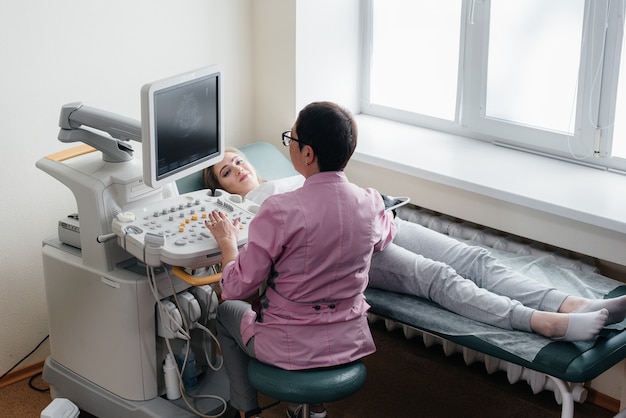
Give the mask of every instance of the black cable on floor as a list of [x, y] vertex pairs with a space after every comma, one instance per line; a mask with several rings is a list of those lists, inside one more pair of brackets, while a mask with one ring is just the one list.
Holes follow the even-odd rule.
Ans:
[[35, 386], [33, 382], [35, 378], [36, 378], [42, 375], [42, 372], [38, 372], [38, 373], [30, 377], [29, 381], [28, 383], [30, 388], [36, 391], [41, 392], [48, 392], [50, 389], [49, 385], [47, 388], [40, 388]]
[[20, 364], [26, 359], [34, 353], [49, 337], [49, 335], [47, 335], [34, 349], [20, 360], [13, 366], [0, 377], [0, 381], [5, 377]]

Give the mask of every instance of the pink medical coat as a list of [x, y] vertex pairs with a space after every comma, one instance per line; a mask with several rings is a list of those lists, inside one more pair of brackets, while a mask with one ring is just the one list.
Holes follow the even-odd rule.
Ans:
[[287, 369], [303, 369], [329, 366], [347, 363], [374, 352], [375, 346], [368, 326], [366, 313], [369, 308], [363, 293], [367, 285], [372, 252], [381, 250], [391, 242], [395, 233], [395, 226], [390, 215], [385, 210], [379, 192], [372, 189], [363, 189], [349, 182], [343, 172], [322, 172], [309, 177], [301, 188], [287, 193], [272, 196], [265, 200], [249, 226], [248, 242], [240, 251], [237, 259], [224, 266], [221, 283], [223, 299], [242, 299], [253, 295], [267, 281], [268, 287], [262, 299], [262, 309], [259, 315], [252, 309], [244, 315], [240, 330], [245, 343], [254, 335], [256, 356], [259, 360]]

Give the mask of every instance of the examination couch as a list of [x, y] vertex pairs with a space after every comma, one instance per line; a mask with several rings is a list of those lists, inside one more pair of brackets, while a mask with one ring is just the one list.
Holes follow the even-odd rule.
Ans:
[[[522, 379], [527, 381], [535, 393], [545, 389], [554, 391], [556, 400], [562, 405], [562, 418], [572, 418], [574, 413], [574, 401], [584, 401], [586, 391], [582, 384], [593, 379], [626, 358], [626, 334], [623, 323], [606, 328], [595, 341], [579, 343], [555, 341], [530, 333], [504, 330], [470, 320], [450, 312], [427, 300], [368, 287], [365, 295], [371, 307], [370, 320], [385, 320], [388, 329], [402, 327], [407, 337], [422, 335], [426, 345], [441, 344], [447, 355], [460, 351], [468, 363], [483, 361], [489, 374], [498, 370], [506, 371], [512, 384]], [[512, 268], [532, 269], [533, 276], [571, 292], [593, 297], [610, 297], [626, 294], [626, 285], [601, 276], [591, 269], [570, 269], [557, 265], [555, 256], [548, 254], [527, 254], [521, 250], [511, 253], [486, 245], [475, 238], [482, 233], [469, 227], [459, 234], [480, 245], [486, 246]], [[288, 159], [273, 144], [259, 142], [240, 148], [264, 180], [270, 180], [297, 174]], [[406, 220], [420, 223], [447, 233], [453, 229], [458, 230], [462, 222], [452, 221], [442, 227], [441, 216], [414, 206], [408, 205], [399, 211], [399, 216]], [[182, 193], [203, 188], [200, 173], [178, 181], [178, 189]], [[503, 249], [502, 239], [494, 239], [496, 243]]]

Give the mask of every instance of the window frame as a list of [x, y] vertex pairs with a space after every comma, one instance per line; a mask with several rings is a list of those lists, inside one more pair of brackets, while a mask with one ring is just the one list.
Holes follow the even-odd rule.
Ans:
[[[486, 74], [487, 62], [490, 0], [462, 0], [460, 49], [458, 64], [458, 85], [455, 121], [444, 120], [370, 103], [369, 95], [370, 65], [372, 42], [373, 0], [363, 1], [362, 64], [361, 113], [409, 124], [490, 142], [499, 145], [600, 168], [626, 172], [626, 159], [610, 156], [619, 76], [619, 56], [610, 51], [621, 51], [625, 0], [586, 0], [584, 7], [583, 32], [577, 94], [573, 135], [539, 129], [485, 117], [483, 108], [486, 101]], [[465, 53], [471, 46], [472, 54]]]

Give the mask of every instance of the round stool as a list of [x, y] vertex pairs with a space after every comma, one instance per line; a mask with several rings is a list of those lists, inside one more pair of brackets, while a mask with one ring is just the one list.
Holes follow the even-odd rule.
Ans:
[[354, 394], [364, 385], [366, 378], [366, 367], [360, 360], [350, 363], [333, 367], [301, 370], [287, 370], [266, 364], [252, 358], [248, 367], [248, 373], [249, 381], [256, 390], [274, 399], [294, 403], [303, 404], [302, 413], [303, 418], [309, 418], [309, 404], [319, 404], [341, 400]]

